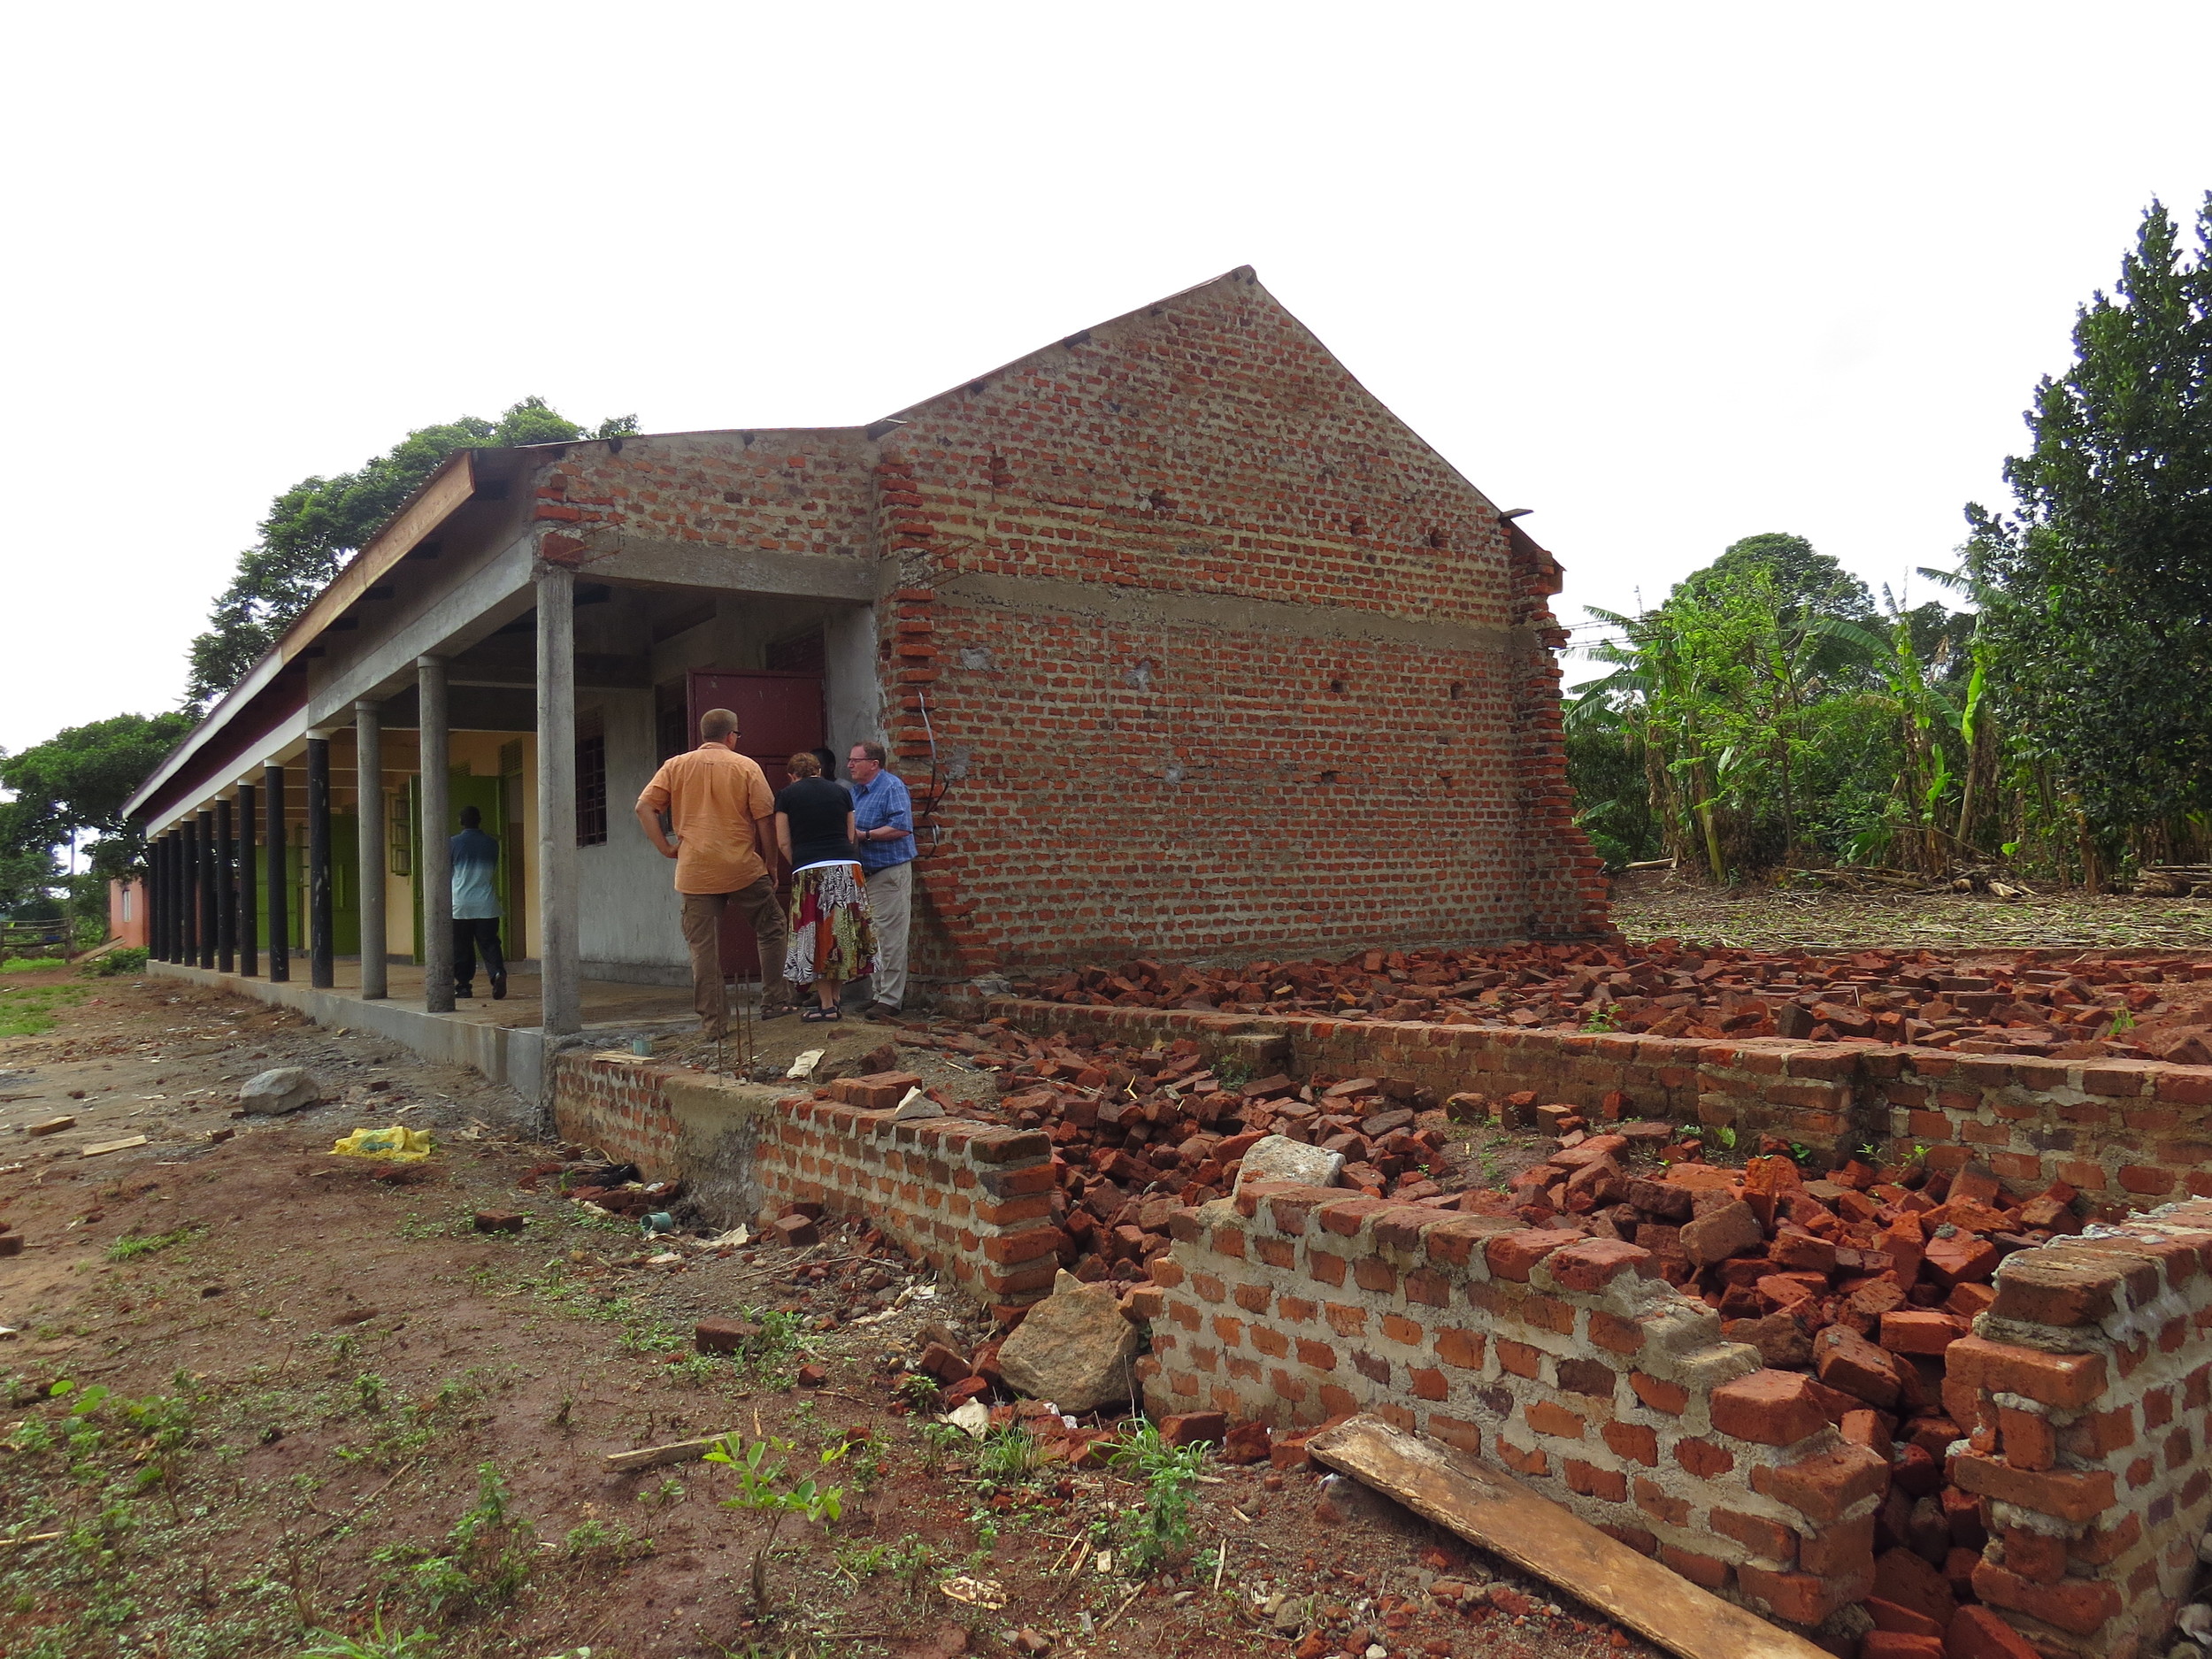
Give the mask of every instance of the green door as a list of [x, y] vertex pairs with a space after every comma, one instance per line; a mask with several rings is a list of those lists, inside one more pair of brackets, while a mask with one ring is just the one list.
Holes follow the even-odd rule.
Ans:
[[[503, 778], [480, 777], [462, 768], [449, 773], [449, 835], [460, 832], [459, 813], [464, 807], [475, 805], [482, 820], [480, 827], [500, 841], [497, 887], [502, 914], [502, 941], [503, 949], [511, 939], [511, 918], [514, 909], [511, 893], [512, 866], [509, 835], [503, 833], [506, 824], [506, 790]], [[422, 865], [420, 838], [420, 780], [419, 776], [409, 780], [409, 821], [411, 827], [411, 886], [412, 895], [414, 960], [419, 965], [424, 961]]]
[[[334, 954], [341, 956], [358, 954], [360, 947], [358, 824], [355, 815], [333, 813], [330, 821]], [[284, 858], [288, 892], [286, 943], [295, 956], [308, 949], [307, 933], [310, 909], [304, 827], [295, 826], [287, 839]], [[257, 943], [266, 949], [269, 928], [267, 908], [257, 894]], [[257, 884], [266, 879], [259, 862], [268, 856], [265, 846], [257, 853]]]

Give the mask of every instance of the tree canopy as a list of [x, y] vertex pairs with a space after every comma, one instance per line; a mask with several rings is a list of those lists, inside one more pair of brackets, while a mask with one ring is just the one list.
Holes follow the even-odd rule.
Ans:
[[507, 447], [633, 434], [638, 430], [635, 416], [611, 418], [588, 433], [534, 396], [511, 405], [495, 423], [473, 415], [411, 431], [400, 443], [351, 472], [307, 478], [278, 496], [259, 527], [258, 541], [239, 557], [236, 574], [211, 606], [208, 628], [192, 641], [187, 696], [198, 710], [235, 685], [381, 524], [457, 449], [478, 447]]
[[94, 870], [103, 875], [121, 874], [136, 862], [142, 844], [125, 826], [122, 807], [159, 760], [191, 728], [192, 718], [184, 711], [150, 716], [126, 714], [63, 731], [46, 741], [12, 754], [0, 753], [0, 785], [14, 795], [0, 808], [0, 885], [19, 900], [27, 891], [42, 891], [58, 879], [53, 852], [74, 835], [99, 837], [93, 852]]
[[2162, 204], [2147, 211], [2112, 296], [2099, 290], [2077, 315], [2072, 367], [2041, 382], [2026, 419], [2034, 443], [2004, 468], [2015, 501], [2010, 516], [1970, 506], [1969, 570], [1985, 602], [2001, 687], [2046, 774], [2078, 803], [2086, 825], [2108, 838], [2124, 828], [2212, 810], [2212, 193], [2197, 215], [2193, 259]]
[[1764, 533], [1742, 538], [1731, 544], [1709, 565], [1684, 580], [1679, 588], [1700, 597], [1753, 571], [1764, 571], [1770, 579], [1778, 599], [1793, 620], [1798, 616], [1828, 616], [1858, 619], [1870, 618], [1876, 611], [1866, 583], [1846, 570], [1832, 557], [1818, 552], [1807, 538], [1788, 533]]

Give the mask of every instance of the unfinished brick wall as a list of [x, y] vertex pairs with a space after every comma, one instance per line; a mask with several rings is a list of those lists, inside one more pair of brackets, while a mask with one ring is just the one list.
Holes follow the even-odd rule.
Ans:
[[719, 1224], [777, 1215], [793, 1202], [819, 1202], [827, 1212], [870, 1221], [916, 1256], [964, 1285], [981, 1300], [1010, 1313], [1050, 1290], [1064, 1236], [1049, 1219], [1053, 1180], [1048, 1141], [1043, 1134], [944, 1118], [893, 1123], [889, 1101], [876, 1101], [856, 1079], [830, 1086], [867, 1104], [797, 1098], [625, 1055], [564, 1055], [557, 1068], [554, 1119], [561, 1137], [638, 1165], [648, 1179], [679, 1179]]
[[882, 560], [879, 670], [891, 741], [910, 786], [943, 794], [921, 865], [917, 969], [942, 977], [1119, 950], [1197, 955], [1325, 947], [1366, 939], [1378, 914], [1411, 915], [1438, 941], [1610, 936], [1601, 865], [1572, 820], [1560, 721], [1556, 562], [1351, 377], [1244, 269], [1042, 349], [867, 428], [699, 434], [581, 442], [548, 455], [530, 482], [541, 555], [586, 570], [610, 531], [722, 549]]
[[547, 457], [532, 479], [533, 512], [543, 556], [559, 562], [577, 562], [595, 530], [613, 529], [694, 546], [856, 558], [874, 555], [872, 448], [858, 430], [849, 429], [703, 433], [580, 442]]
[[2062, 1180], [2100, 1204], [2123, 1209], [2179, 1195], [2212, 1195], [2212, 1068], [2114, 1059], [2076, 1061], [1954, 1054], [1937, 1049], [1766, 1039], [1729, 1042], [1484, 1026], [1226, 1015], [1199, 1010], [1111, 1008], [998, 998], [987, 1010], [1028, 1030], [1083, 1032], [1129, 1041], [1192, 1036], [1216, 1049], [1238, 1035], [1287, 1038], [1292, 1075], [1395, 1077], [1434, 1088], [1440, 1098], [1471, 1088], [1498, 1098], [1523, 1091], [1605, 1114], [1728, 1126], [1745, 1137], [1770, 1133], [1839, 1161], [1870, 1141], [1894, 1158], [1924, 1143], [1939, 1170], [1978, 1157], [2014, 1190], [2032, 1191]]
[[1998, 1269], [1994, 1304], [1946, 1355], [1945, 1404], [1971, 1439], [1951, 1457], [1951, 1479], [1984, 1500], [1993, 1537], [1972, 1576], [1974, 1591], [2047, 1650], [2124, 1659], [2157, 1651], [2196, 1575], [2198, 1546], [2212, 1517], [2212, 1475], [2204, 1463], [2212, 1425], [2212, 1202], [2169, 1206], [2090, 1236], [2012, 1254]]
[[924, 866], [926, 965], [944, 973], [1112, 952], [1204, 954], [1345, 943], [1368, 937], [1377, 913], [1409, 916], [1440, 940], [1607, 933], [1598, 864], [1566, 809], [1549, 597], [1558, 567], [1525, 536], [1510, 539], [1493, 504], [1375, 400], [1244, 270], [1079, 335], [909, 411], [883, 445], [881, 539], [903, 589], [887, 632], [899, 751], [910, 776], [933, 756], [950, 787], [940, 817], [947, 839]]
[[1803, 1375], [1763, 1369], [1755, 1348], [1720, 1339], [1720, 1316], [1643, 1272], [1653, 1258], [1636, 1246], [1284, 1184], [1252, 1182], [1236, 1196], [1179, 1214], [1172, 1252], [1152, 1265], [1159, 1300], [1145, 1390], [1154, 1413], [1210, 1408], [1281, 1425], [1310, 1425], [1360, 1409], [1511, 1467], [1554, 1500], [1697, 1581], [1795, 1624], [1815, 1625], [1872, 1587], [1875, 1509], [1889, 1482], [1888, 1464], [1871, 1450], [1844, 1442]]

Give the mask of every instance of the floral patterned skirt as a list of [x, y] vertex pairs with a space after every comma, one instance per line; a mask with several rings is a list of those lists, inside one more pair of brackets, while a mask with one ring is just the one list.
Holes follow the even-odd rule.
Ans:
[[803, 869], [794, 872], [789, 920], [790, 933], [784, 972], [787, 979], [803, 987], [826, 977], [842, 984], [874, 972], [878, 946], [858, 864], [830, 864]]

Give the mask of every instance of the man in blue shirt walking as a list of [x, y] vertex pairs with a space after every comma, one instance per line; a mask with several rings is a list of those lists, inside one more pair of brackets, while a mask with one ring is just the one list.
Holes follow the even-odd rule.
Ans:
[[507, 995], [507, 976], [500, 940], [501, 910], [497, 895], [498, 842], [480, 829], [480, 811], [471, 804], [459, 811], [460, 831], [450, 838], [454, 978], [456, 997], [471, 997], [477, 957], [481, 953], [495, 1001]]
[[847, 758], [858, 850], [877, 945], [877, 964], [872, 982], [872, 1018], [898, 1013], [905, 991], [912, 884], [912, 862], [917, 855], [910, 794], [902, 779], [884, 769], [887, 753], [880, 743], [863, 742], [853, 745]]

